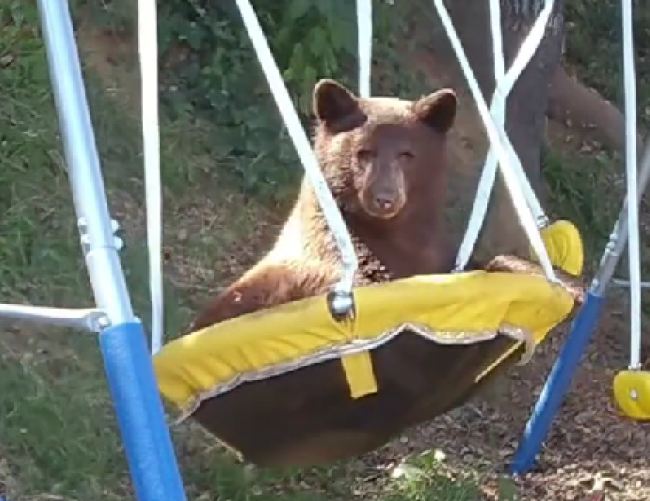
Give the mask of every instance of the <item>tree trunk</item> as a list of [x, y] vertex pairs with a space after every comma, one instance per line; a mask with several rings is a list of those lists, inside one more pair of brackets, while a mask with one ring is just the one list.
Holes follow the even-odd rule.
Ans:
[[[545, 198], [540, 166], [541, 150], [545, 136], [546, 116], [549, 100], [549, 87], [560, 61], [564, 36], [564, 0], [556, 0], [555, 7], [540, 47], [512, 90], [507, 101], [506, 130], [533, 187], [543, 203]], [[495, 85], [490, 25], [489, 5], [487, 0], [463, 1], [447, 1], [448, 8], [484, 96], [489, 104]], [[507, 252], [524, 253], [528, 247], [528, 241], [519, 223], [506, 188], [499, 175], [494, 191], [486, 223], [477, 250], [478, 254], [492, 254]], [[501, 0], [503, 39], [507, 71], [544, 4], [544, 0]], [[436, 61], [447, 69], [454, 68], [452, 79], [455, 87], [466, 87], [460, 68], [443, 32], [438, 34], [434, 48]], [[470, 141], [482, 145], [478, 149], [487, 152], [487, 142], [484, 129], [461, 123]], [[468, 182], [463, 196], [473, 200], [478, 178], [485, 159], [484, 153], [476, 165], [471, 166], [474, 182]], [[481, 124], [473, 101], [470, 97], [476, 120]]]

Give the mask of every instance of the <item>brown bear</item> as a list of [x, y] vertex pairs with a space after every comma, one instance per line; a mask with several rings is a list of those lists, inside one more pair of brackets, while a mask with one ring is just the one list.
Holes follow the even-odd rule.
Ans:
[[[220, 439], [240, 451], [246, 460], [265, 465], [307, 465], [327, 462], [371, 451], [408, 427], [426, 421], [463, 403], [486, 379], [482, 375], [514, 342], [506, 336], [467, 346], [440, 345], [408, 331], [370, 352], [379, 392], [355, 399], [351, 397], [339, 359], [329, 360], [261, 380], [247, 382], [230, 391], [202, 401], [193, 416]], [[365, 285], [422, 274], [447, 273], [453, 269], [455, 253], [447, 241], [442, 218], [449, 166], [446, 152], [447, 134], [454, 122], [457, 106], [455, 92], [446, 88], [414, 101], [391, 98], [359, 98], [335, 81], [323, 79], [315, 87], [313, 104], [316, 117], [315, 148], [317, 158], [351, 235], [360, 263], [355, 285]], [[271, 252], [205, 307], [192, 326], [192, 332], [231, 318], [311, 296], [326, 294], [340, 277], [342, 268], [339, 253], [310, 183], [305, 179], [296, 203]], [[528, 273], [532, 270], [524, 261], [500, 257], [491, 262], [489, 269]], [[520, 346], [500, 367], [515, 363], [523, 351]]]
[[[448, 89], [440, 90], [416, 101], [408, 101], [395, 98], [358, 98], [340, 84], [331, 80], [322, 80], [316, 85], [313, 102], [316, 119], [315, 150], [320, 165], [352, 237], [359, 260], [356, 285], [396, 279], [421, 274], [449, 272], [454, 265], [454, 255], [447, 242], [443, 222], [443, 210], [448, 174], [446, 135], [454, 121], [457, 105], [455, 93]], [[340, 276], [342, 268], [340, 255], [309, 181], [305, 177], [297, 202], [271, 252], [208, 305], [192, 325], [193, 331], [223, 320], [276, 305], [327, 292]]]

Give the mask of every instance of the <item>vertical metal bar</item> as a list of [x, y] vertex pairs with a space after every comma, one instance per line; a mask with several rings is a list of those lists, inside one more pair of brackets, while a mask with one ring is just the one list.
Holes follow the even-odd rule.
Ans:
[[106, 197], [78, 54], [67, 0], [38, 0], [43, 34], [56, 107], [58, 112], [65, 157], [67, 162], [74, 203], [82, 238], [82, 244], [91, 284], [98, 307], [106, 312], [110, 322], [114, 325], [135, 320], [119, 258], [114, 235], [111, 226]]
[[639, 369], [641, 365], [640, 359], [641, 343], [641, 275], [639, 236], [637, 180], [637, 112], [636, 79], [633, 32], [633, 15], [632, 0], [622, 0], [623, 61], [625, 108], [626, 160], [626, 175], [628, 203], [628, 231], [629, 235], [628, 250], [630, 290], [630, 326], [631, 332], [630, 369]]
[[[627, 243], [629, 226], [628, 223], [627, 212], [628, 198], [626, 197], [621, 208], [620, 213], [602, 257], [600, 263], [599, 269], [592, 281], [590, 289], [595, 295], [604, 296], [618, 264]], [[644, 141], [644, 149], [639, 170], [637, 191], [639, 200], [645, 192], [650, 180], [650, 135]]]
[[574, 320], [571, 331], [563, 348], [556, 360], [548, 377], [545, 385], [526, 425], [524, 433], [510, 467], [510, 472], [518, 475], [527, 472], [533, 465], [545, 438], [577, 368], [599, 317], [604, 298], [589, 292], [585, 302]]
[[[628, 232], [627, 205], [628, 201], [626, 197], [621, 209], [619, 217], [602, 257], [599, 269], [591, 284], [587, 299], [573, 323], [571, 330], [563, 348], [560, 352], [528, 421], [523, 436], [510, 467], [511, 474], [523, 474], [532, 467], [555, 416], [562, 402], [597, 322], [608, 286], [627, 242]], [[637, 190], [640, 199], [650, 181], [650, 138], [647, 138], [641, 163]]]
[[111, 325], [99, 335], [109, 389], [111, 393], [137, 497], [141, 501], [185, 501], [185, 495], [168, 430], [165, 424], [163, 409], [142, 326], [134, 317], [111, 225], [103, 182], [67, 0], [38, 0], [44, 39], [76, 212], [80, 222], [83, 249], [96, 301], [105, 312]]

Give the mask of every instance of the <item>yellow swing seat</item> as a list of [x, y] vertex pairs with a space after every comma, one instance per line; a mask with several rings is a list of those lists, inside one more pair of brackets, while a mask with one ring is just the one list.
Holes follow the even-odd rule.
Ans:
[[567, 317], [575, 306], [573, 296], [561, 286], [549, 283], [543, 276], [496, 272], [477, 271], [457, 274], [420, 276], [355, 289], [356, 316], [351, 321], [337, 322], [331, 317], [325, 296], [310, 298], [228, 320], [169, 342], [153, 359], [162, 396], [194, 418], [246, 461], [262, 465], [314, 465], [363, 454], [379, 447], [404, 430], [450, 410], [466, 401], [490, 376], [517, 362], [524, 352], [523, 333], [539, 344], [550, 330]]

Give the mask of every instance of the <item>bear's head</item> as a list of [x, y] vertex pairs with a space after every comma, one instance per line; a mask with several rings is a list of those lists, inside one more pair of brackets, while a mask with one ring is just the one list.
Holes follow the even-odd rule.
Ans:
[[412, 209], [422, 210], [422, 201], [429, 207], [441, 202], [446, 192], [448, 164], [446, 153], [446, 136], [455, 119], [458, 99], [451, 89], [443, 89], [414, 101], [386, 97], [360, 98], [334, 80], [321, 80], [316, 85], [313, 97], [313, 106], [316, 119], [315, 149], [321, 168], [342, 211], [346, 214], [388, 221], [400, 219]]

